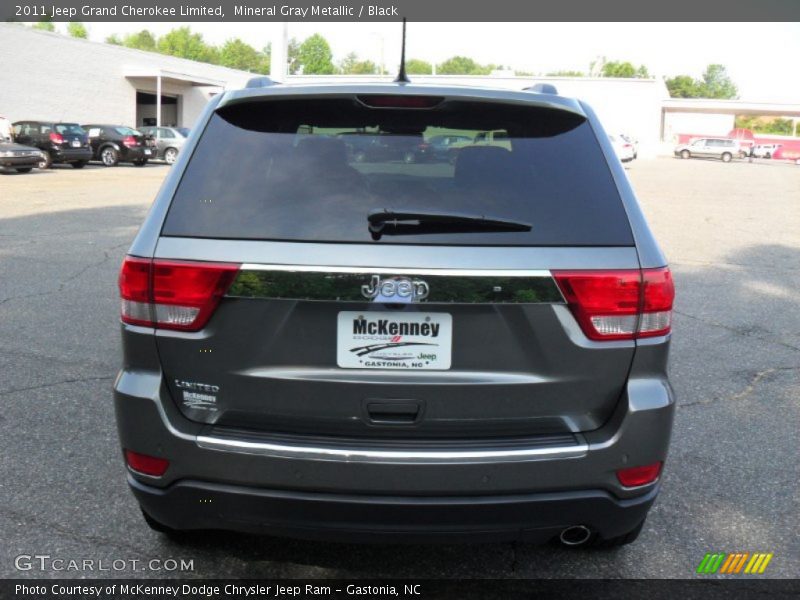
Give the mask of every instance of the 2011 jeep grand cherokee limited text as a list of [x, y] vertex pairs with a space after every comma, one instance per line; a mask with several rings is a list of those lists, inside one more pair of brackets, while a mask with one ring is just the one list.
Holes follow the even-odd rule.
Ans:
[[[158, 530], [219, 529], [353, 540], [558, 539], [569, 545], [617, 545], [635, 540], [658, 491], [672, 427], [674, 400], [666, 372], [673, 296], [671, 275], [606, 134], [588, 105], [550, 93], [395, 84], [286, 86], [264, 85], [215, 96], [159, 193], [120, 270], [124, 363], [115, 384], [115, 407], [128, 480], [149, 525]], [[413, 148], [443, 134], [470, 138], [450, 161], [406, 161], [402, 152], [373, 153], [356, 160], [350, 144], [369, 135], [383, 146]]]

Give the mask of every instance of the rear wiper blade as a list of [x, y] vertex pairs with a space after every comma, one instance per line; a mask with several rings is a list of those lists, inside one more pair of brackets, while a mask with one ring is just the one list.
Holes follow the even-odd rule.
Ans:
[[378, 240], [383, 235], [395, 235], [429, 233], [460, 233], [478, 230], [501, 231], [530, 231], [532, 227], [530, 223], [484, 215], [416, 210], [409, 211], [388, 209], [382, 209], [370, 212], [367, 218], [373, 239]]

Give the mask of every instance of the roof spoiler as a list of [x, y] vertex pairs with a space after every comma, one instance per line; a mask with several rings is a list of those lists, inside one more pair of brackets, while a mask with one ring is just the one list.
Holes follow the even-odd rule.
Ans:
[[554, 85], [547, 83], [537, 83], [532, 86], [524, 88], [523, 87], [524, 91], [529, 91], [544, 94], [558, 95], [558, 90]]
[[274, 81], [270, 78], [266, 76], [261, 76], [257, 77], [254, 77], [248, 80], [245, 86], [246, 89], [256, 88], [260, 88], [269, 87], [274, 85], [278, 85], [280, 83]]

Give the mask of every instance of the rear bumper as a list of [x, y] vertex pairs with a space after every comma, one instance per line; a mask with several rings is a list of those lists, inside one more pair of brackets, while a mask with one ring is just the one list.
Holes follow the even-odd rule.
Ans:
[[53, 162], [67, 162], [88, 161], [92, 159], [93, 154], [90, 148], [68, 148], [52, 151], [50, 152]]
[[138, 161], [146, 159], [152, 159], [156, 157], [156, 148], [132, 147], [130, 148], [126, 148], [125, 153], [121, 155], [120, 160], [127, 162], [128, 161]]
[[551, 539], [567, 527], [580, 524], [588, 527], [606, 539], [630, 532], [645, 517], [658, 492], [657, 486], [637, 498], [621, 500], [602, 490], [591, 490], [551, 493], [459, 497], [369, 496], [275, 490], [189, 480], [179, 481], [164, 489], [149, 486], [129, 476], [129, 483], [137, 499], [146, 512], [163, 524], [176, 529], [222, 529], [245, 532], [265, 533], [308, 539], [341, 540], [344, 534], [348, 541], [376, 542], [399, 541], [487, 541], [520, 540], [542, 542]]
[[547, 540], [569, 525], [583, 524], [607, 538], [630, 531], [644, 518], [658, 492], [658, 482], [638, 488], [623, 488], [616, 478], [616, 469], [666, 460], [674, 409], [672, 391], [665, 379], [629, 380], [627, 391], [608, 423], [598, 431], [575, 434], [576, 446], [510, 456], [495, 452], [490, 456], [398, 456], [390, 452], [344, 452], [330, 447], [316, 451], [273, 443], [239, 441], [232, 446], [225, 438], [215, 437], [213, 427], [186, 420], [169, 397], [160, 373], [122, 370], [115, 384], [115, 408], [122, 447], [171, 461], [163, 477], [152, 477], [128, 470], [128, 480], [139, 502], [157, 521], [176, 529], [224, 529], [312, 538], [335, 537], [347, 531], [349, 540], [384, 539], [389, 534], [429, 541], [454, 538]]

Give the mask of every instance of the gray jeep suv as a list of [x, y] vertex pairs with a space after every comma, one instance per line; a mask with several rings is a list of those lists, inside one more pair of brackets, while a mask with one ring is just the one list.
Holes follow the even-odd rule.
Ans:
[[[214, 97], [162, 187], [120, 270], [123, 361], [115, 386], [115, 407], [128, 480], [149, 525], [162, 532], [213, 528], [304, 537], [373, 541], [477, 539], [561, 540], [566, 545], [615, 545], [634, 541], [657, 495], [675, 407], [667, 371], [673, 289], [671, 275], [611, 145], [590, 106], [552, 93], [397, 84], [291, 86], [264, 84]], [[504, 132], [495, 141], [462, 146], [453, 161], [409, 162], [391, 153], [359, 162], [348, 153], [342, 134], [393, 137], [399, 146], [442, 135], [476, 136], [485, 131]]]

